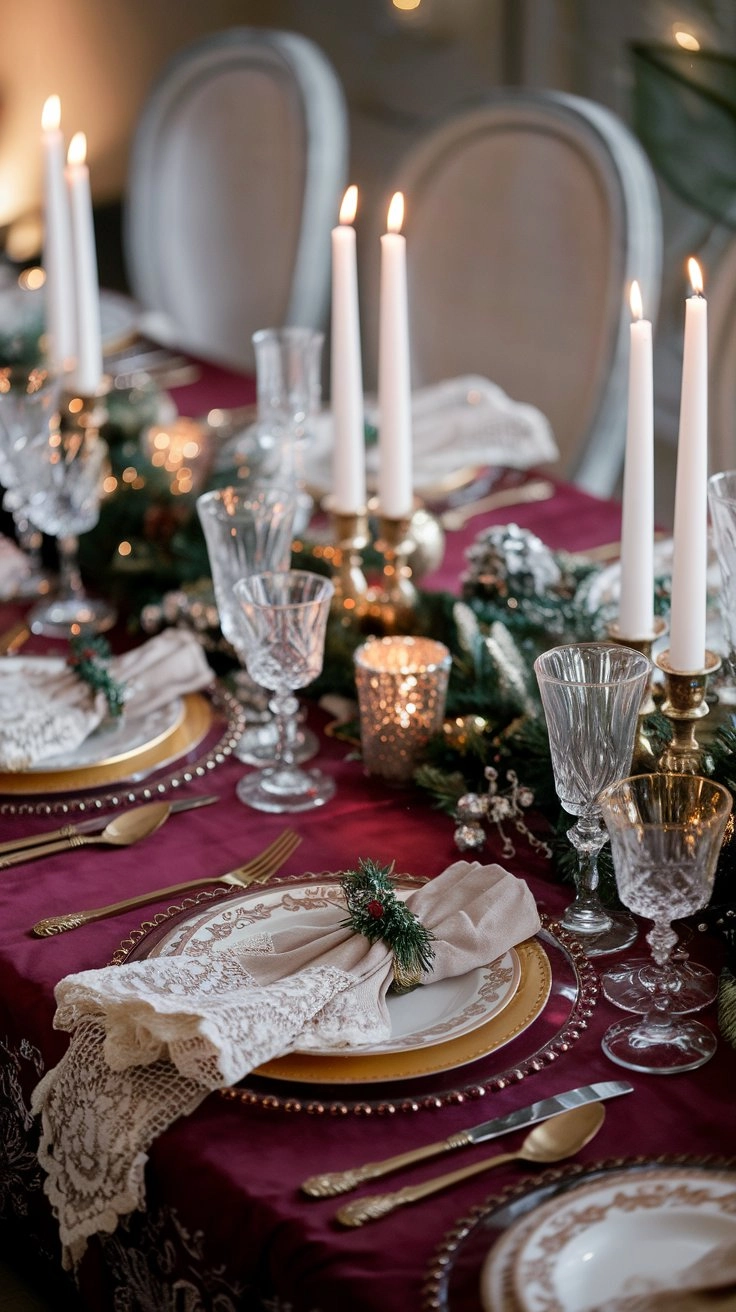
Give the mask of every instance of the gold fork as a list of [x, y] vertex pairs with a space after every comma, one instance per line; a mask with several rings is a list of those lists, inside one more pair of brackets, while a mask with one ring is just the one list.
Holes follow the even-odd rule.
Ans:
[[221, 883], [245, 887], [255, 884], [264, 884], [280, 868], [301, 842], [301, 838], [293, 830], [285, 830], [260, 854], [239, 867], [223, 875], [209, 879], [204, 877], [142, 894], [102, 907], [45, 918], [34, 924], [32, 932], [39, 937], [54, 936], [96, 920], [161, 899], [169, 897], [209, 883]]

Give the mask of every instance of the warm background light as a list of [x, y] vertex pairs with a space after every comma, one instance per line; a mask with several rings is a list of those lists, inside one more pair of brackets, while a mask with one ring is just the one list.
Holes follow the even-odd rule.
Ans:
[[703, 290], [703, 276], [699, 264], [692, 256], [687, 261], [688, 274], [693, 290], [696, 294], [702, 294]]
[[77, 165], [82, 164], [86, 161], [87, 147], [86, 136], [84, 132], [76, 132], [70, 142], [67, 154], [67, 160], [70, 165]]
[[402, 11], [409, 11], [419, 9], [422, 0], [391, 0], [395, 9]]
[[347, 188], [340, 209], [339, 218], [340, 223], [348, 225], [352, 224], [356, 216], [358, 199], [358, 189], [356, 185], [352, 184]]
[[387, 231], [396, 233], [400, 232], [402, 227], [404, 215], [404, 198], [402, 192], [396, 192], [393, 196], [389, 206], [387, 221]]

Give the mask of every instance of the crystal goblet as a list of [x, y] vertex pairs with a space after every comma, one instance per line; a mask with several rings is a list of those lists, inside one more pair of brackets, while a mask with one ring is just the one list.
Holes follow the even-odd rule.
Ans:
[[14, 443], [12, 457], [15, 481], [12, 491], [14, 501], [37, 529], [56, 538], [59, 561], [59, 585], [55, 596], [38, 603], [29, 614], [29, 623], [33, 632], [61, 638], [84, 630], [102, 632], [114, 625], [116, 609], [104, 599], [90, 598], [84, 589], [78, 563], [78, 537], [98, 523], [104, 473], [108, 467], [108, 449], [98, 430], [104, 414], [95, 397], [75, 398], [71, 393], [66, 414], [37, 433], [28, 433]]
[[730, 793], [722, 786], [697, 775], [659, 773], [625, 778], [604, 791], [599, 800], [604, 821], [610, 836], [620, 898], [633, 912], [655, 922], [646, 939], [650, 945], [656, 979], [646, 1014], [617, 1022], [604, 1034], [602, 1049], [615, 1062], [635, 1070], [664, 1074], [697, 1068], [712, 1056], [718, 1043], [710, 1028], [678, 1011], [676, 970], [670, 960], [678, 938], [671, 921], [693, 914], [707, 905], [713, 885], [718, 858], [732, 804]]
[[602, 825], [598, 794], [608, 785], [625, 776], [630, 769], [641, 702], [650, 672], [650, 662], [641, 654], [622, 646], [591, 643], [556, 647], [538, 657], [534, 665], [547, 724], [556, 791], [563, 808], [578, 819], [566, 835], [579, 855], [575, 898], [560, 919], [563, 927], [578, 936], [588, 956], [600, 955], [627, 947], [637, 936], [636, 924], [630, 916], [604, 907], [599, 894], [598, 854], [608, 838]]
[[18, 480], [14, 462], [14, 451], [28, 440], [48, 432], [57, 424], [60, 389], [59, 377], [41, 365], [30, 366], [15, 364], [0, 367], [0, 482], [6, 490], [2, 506], [12, 514], [19, 546], [26, 556], [28, 572], [15, 596], [32, 597], [49, 593], [50, 581], [42, 566], [41, 554], [42, 534], [29, 520], [16, 489]]
[[[197, 500], [197, 508], [207, 547], [221, 628], [224, 636], [235, 651], [243, 667], [241, 678], [246, 679], [246, 650], [241, 609], [233, 589], [238, 579], [254, 573], [287, 571], [290, 564], [296, 501], [294, 488], [252, 480], [232, 486], [203, 493]], [[248, 726], [235, 750], [238, 759], [248, 764], [262, 765], [273, 763], [277, 737], [274, 721]], [[314, 755], [317, 749], [316, 735], [294, 725], [294, 748], [297, 758], [303, 761]]]
[[235, 593], [242, 610], [247, 669], [255, 681], [272, 692], [270, 703], [279, 730], [275, 763], [242, 778], [235, 789], [241, 801], [257, 809], [274, 812], [306, 811], [322, 805], [335, 794], [334, 780], [317, 769], [304, 770], [296, 763], [291, 726], [299, 705], [293, 691], [312, 682], [322, 670], [326, 627], [334, 588], [330, 580], [308, 571], [293, 570], [280, 573], [255, 574], [237, 581]]

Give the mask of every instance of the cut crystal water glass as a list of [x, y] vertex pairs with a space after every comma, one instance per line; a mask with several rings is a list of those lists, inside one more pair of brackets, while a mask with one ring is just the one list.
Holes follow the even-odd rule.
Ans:
[[241, 778], [236, 791], [241, 801], [257, 809], [274, 812], [306, 811], [322, 805], [334, 795], [334, 781], [318, 769], [304, 770], [296, 763], [292, 727], [299, 705], [294, 692], [312, 682], [322, 671], [326, 627], [334, 586], [327, 578], [306, 571], [292, 570], [282, 573], [253, 574], [236, 582], [235, 593], [242, 611], [246, 664], [252, 679], [272, 693], [270, 705], [276, 719], [278, 738], [275, 763]]
[[588, 956], [600, 955], [626, 947], [636, 938], [636, 924], [630, 916], [604, 907], [599, 894], [598, 854], [608, 838], [602, 825], [598, 795], [607, 786], [626, 775], [630, 769], [641, 703], [650, 671], [649, 661], [641, 654], [622, 646], [591, 643], [556, 647], [536, 658], [535, 669], [547, 724], [556, 791], [563, 808], [578, 820], [566, 834], [579, 855], [575, 899], [561, 917], [561, 925], [578, 936]]
[[610, 836], [619, 894], [627, 908], [655, 923], [646, 937], [652, 952], [654, 981], [646, 1014], [617, 1022], [603, 1035], [603, 1051], [614, 1061], [631, 1069], [664, 1074], [697, 1068], [712, 1056], [718, 1043], [711, 1029], [678, 1010], [677, 968], [671, 957], [678, 940], [671, 921], [694, 914], [707, 905], [713, 886], [718, 859], [732, 805], [731, 793], [711, 780], [695, 775], [658, 773], [625, 778], [604, 791], [600, 799], [602, 815]]

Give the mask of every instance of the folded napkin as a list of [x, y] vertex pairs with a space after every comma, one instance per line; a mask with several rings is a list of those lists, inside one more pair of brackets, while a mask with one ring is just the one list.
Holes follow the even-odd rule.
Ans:
[[30, 577], [31, 568], [29, 559], [12, 540], [4, 535], [0, 535], [0, 600], [7, 600], [17, 595]]
[[663, 1285], [645, 1292], [617, 1297], [600, 1304], [591, 1312], [733, 1312], [736, 1307], [736, 1243], [727, 1243], [715, 1246], [697, 1261], [685, 1269], [671, 1273], [669, 1286]]
[[[0, 663], [0, 769], [8, 771], [24, 770], [60, 753], [73, 751], [103, 722], [109, 712], [104, 693], [94, 690], [61, 660], [50, 667], [48, 663], [11, 659]], [[213, 675], [200, 644], [190, 631], [169, 629], [137, 648], [111, 660], [108, 665], [112, 677], [124, 686], [124, 714], [134, 717], [153, 712], [185, 693], [199, 690], [211, 683]]]
[[[120, 1216], [144, 1205], [143, 1173], [149, 1144], [172, 1122], [195, 1109], [211, 1090], [236, 1083], [261, 1064], [298, 1047], [343, 1050], [353, 1044], [379, 1042], [391, 1033], [386, 997], [392, 979], [393, 957], [383, 941], [373, 942], [341, 925], [347, 910], [332, 905], [320, 915], [320, 923], [256, 936], [246, 943], [209, 954], [157, 958], [70, 975], [57, 985], [55, 1027], [72, 1032], [69, 1051], [33, 1092], [33, 1110], [43, 1116], [39, 1160], [48, 1176], [44, 1186], [58, 1219], [66, 1264], [78, 1262], [92, 1233], [113, 1231]], [[432, 980], [458, 975], [497, 957], [539, 929], [539, 916], [527, 885], [499, 867], [459, 861], [408, 897], [407, 904], [434, 937]]]
[[[413, 470], [414, 484], [419, 489], [452, 474], [465, 465], [499, 466], [522, 469], [558, 460], [559, 454], [549, 422], [539, 410], [530, 405], [512, 400], [495, 384], [480, 376], [470, 375], [447, 380], [415, 391], [412, 398]], [[331, 485], [330, 460], [333, 444], [333, 421], [330, 412], [326, 412], [315, 421], [315, 445], [309, 460], [308, 479]], [[365, 421], [378, 427], [381, 418], [376, 406], [366, 401]], [[378, 464], [378, 450], [374, 447], [367, 451], [368, 472], [376, 471]]]

